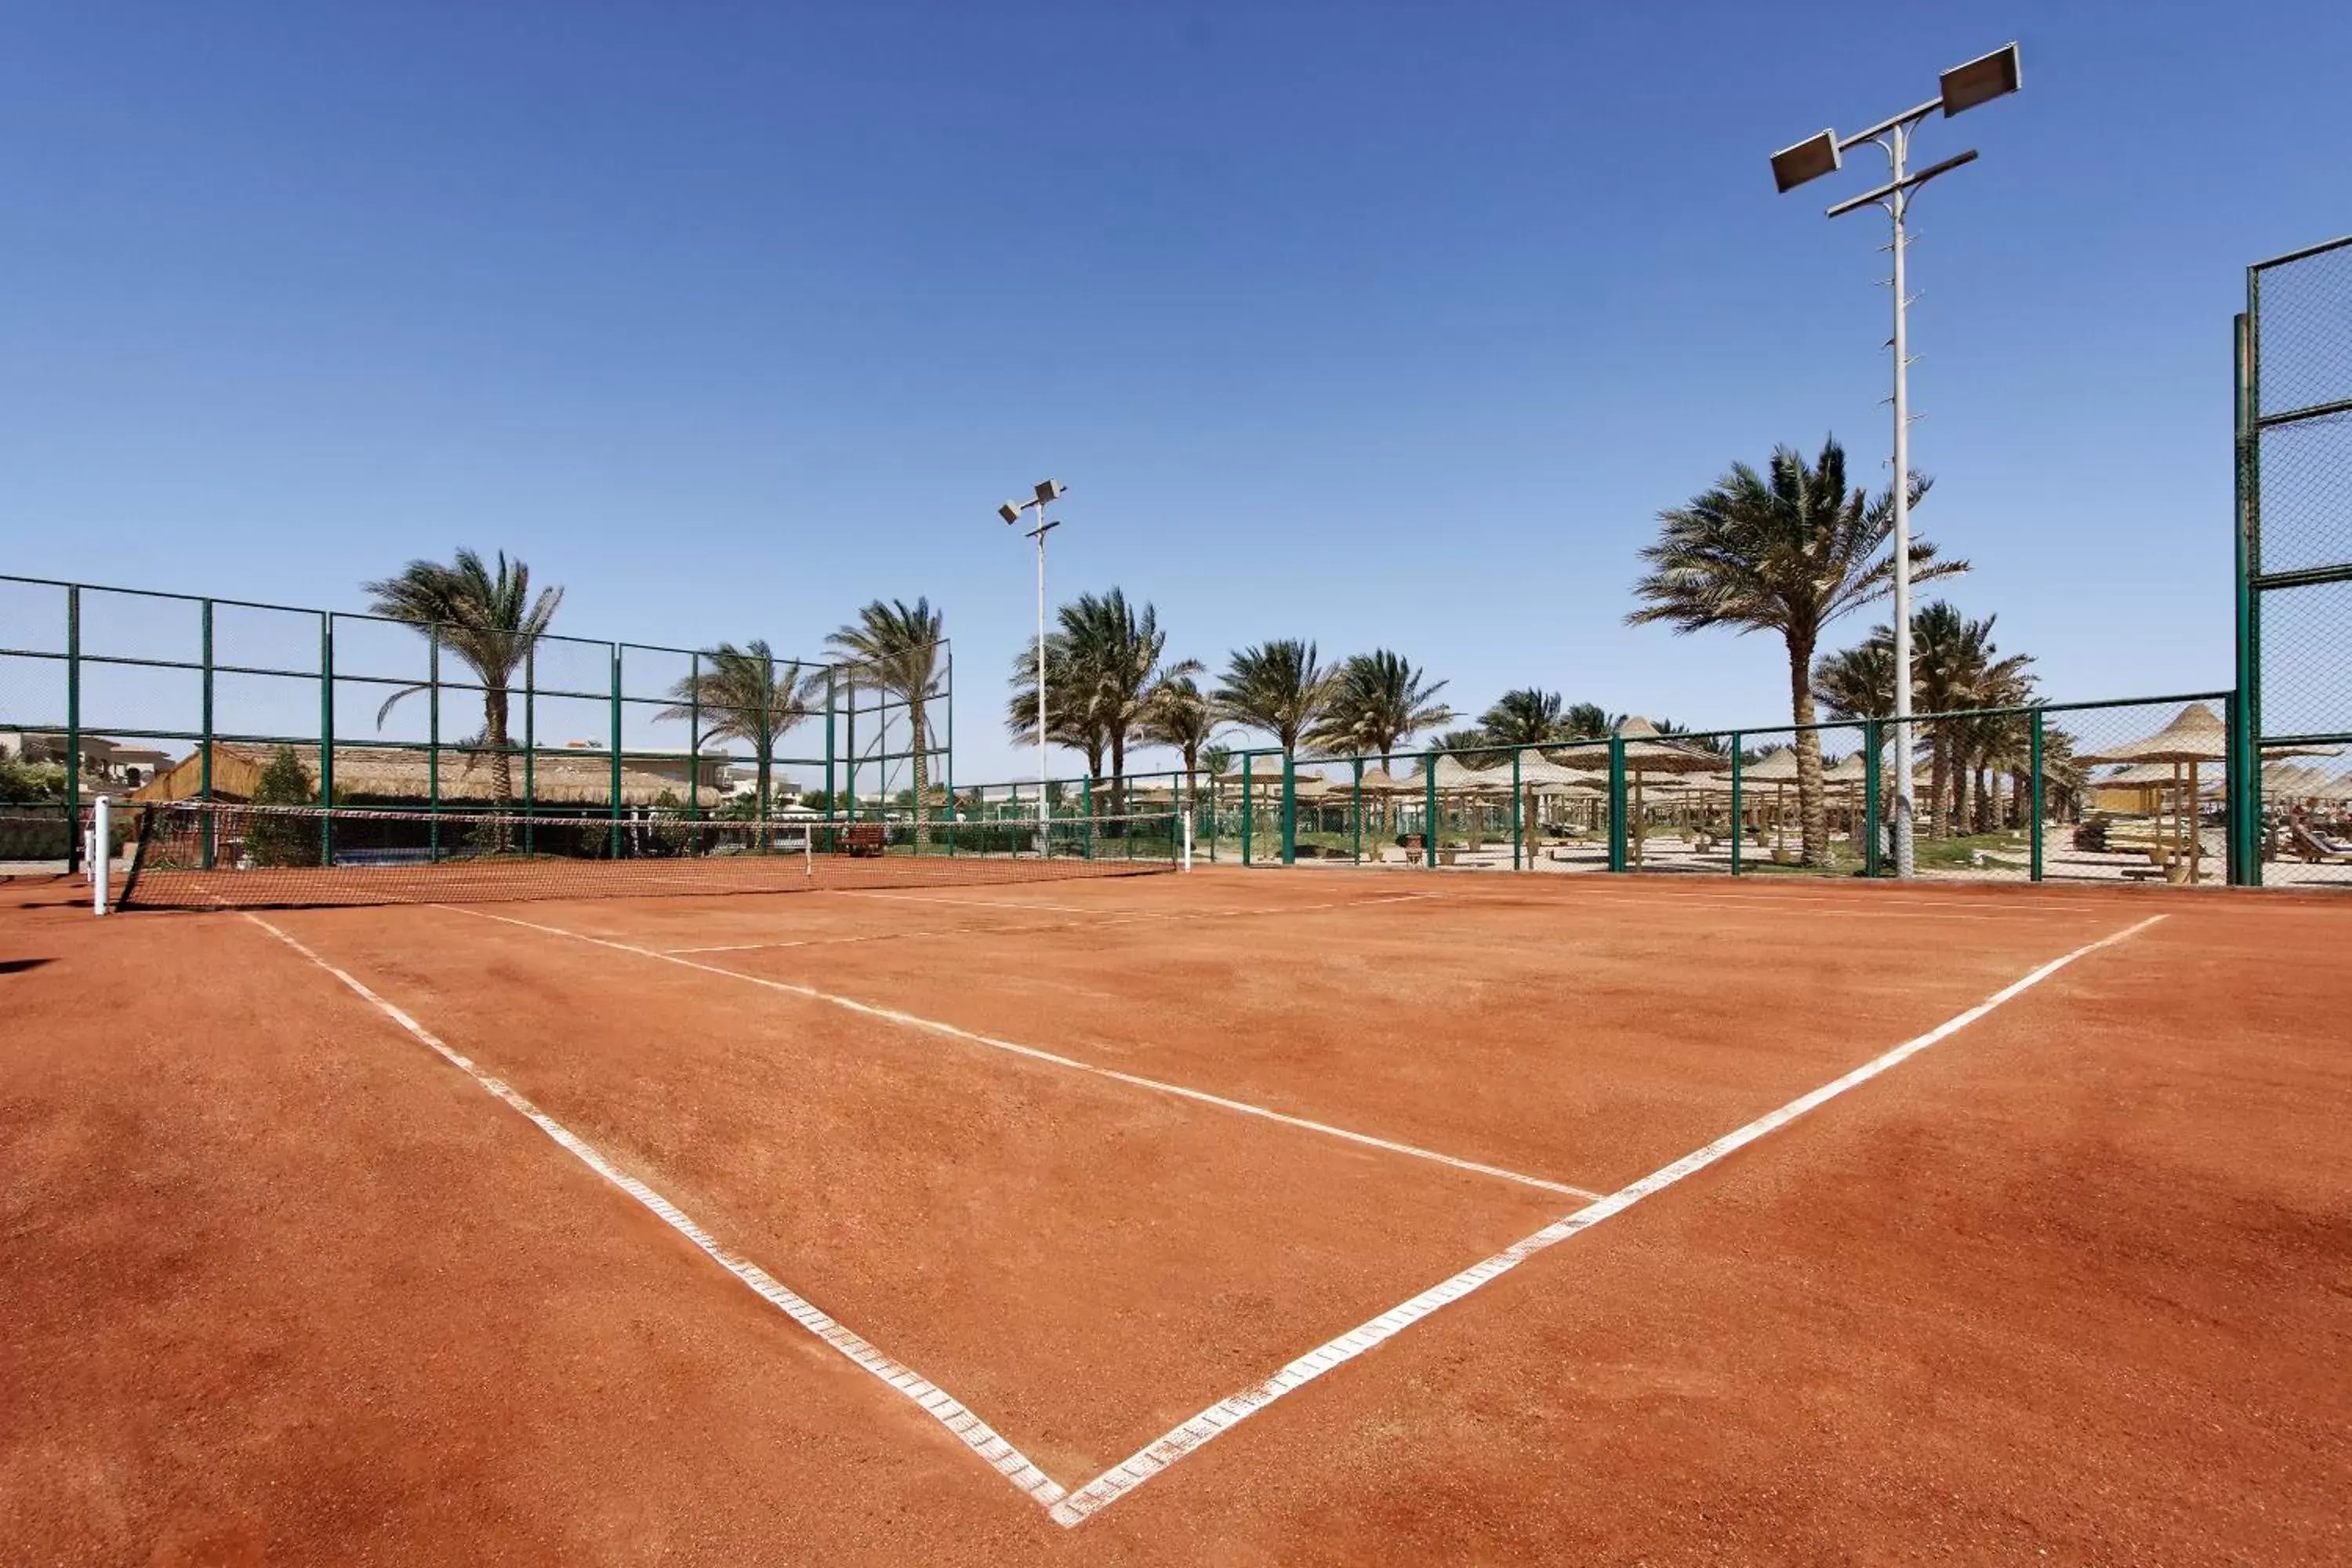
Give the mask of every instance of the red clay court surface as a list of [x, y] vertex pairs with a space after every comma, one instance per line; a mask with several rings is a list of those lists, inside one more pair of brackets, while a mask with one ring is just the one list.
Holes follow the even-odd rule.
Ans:
[[1179, 878], [715, 898], [89, 917], [79, 884], [37, 878], [0, 888], [0, 1562], [2346, 1562], [2352, 1481], [2352, 905], [2307, 897], [1205, 870]]

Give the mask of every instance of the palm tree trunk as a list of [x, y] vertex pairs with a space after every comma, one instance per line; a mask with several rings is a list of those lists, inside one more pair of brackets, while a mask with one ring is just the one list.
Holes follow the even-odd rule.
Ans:
[[1124, 751], [1125, 734], [1122, 731], [1114, 730], [1110, 737], [1112, 764], [1111, 785], [1111, 816], [1124, 816]]
[[1828, 860], [1829, 829], [1819, 731], [1807, 727], [1815, 721], [1816, 711], [1810, 679], [1813, 651], [1811, 638], [1789, 637], [1793, 722], [1798, 726], [1795, 742], [1801, 828], [1801, 862], [1809, 866], [1823, 866]]
[[[499, 807], [509, 806], [512, 800], [512, 773], [508, 734], [509, 702], [507, 690], [501, 683], [485, 682], [485, 742], [492, 750], [491, 769], [493, 792]], [[508, 827], [502, 816], [493, 829], [493, 852], [504, 852], [508, 847]]]

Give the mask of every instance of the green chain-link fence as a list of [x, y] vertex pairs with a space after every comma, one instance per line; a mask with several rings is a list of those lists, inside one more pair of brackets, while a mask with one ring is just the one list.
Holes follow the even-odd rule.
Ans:
[[[457, 633], [374, 616], [142, 590], [0, 575], [0, 860], [79, 862], [79, 842], [66, 827], [98, 792], [141, 800], [252, 800], [271, 763], [289, 752], [301, 772], [294, 803], [400, 806], [606, 820], [616, 844], [626, 822], [663, 816], [835, 821], [891, 818], [941, 817], [952, 813], [952, 651], [942, 640], [929, 689], [914, 692], [858, 664], [723, 658], [713, 651], [541, 635], [499, 682], [467, 663]], [[918, 747], [928, 773], [922, 803], [913, 800]], [[910, 696], [923, 705], [922, 737], [916, 739]]]

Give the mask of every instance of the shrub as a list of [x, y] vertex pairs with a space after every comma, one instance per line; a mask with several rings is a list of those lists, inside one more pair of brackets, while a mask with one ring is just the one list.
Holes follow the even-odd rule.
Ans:
[[[245, 837], [245, 856], [258, 867], [300, 867], [319, 865], [320, 847], [319, 825], [309, 817], [260, 813], [250, 818]], [[257, 784], [252, 804], [263, 806], [309, 805], [315, 803], [314, 788], [309, 771], [290, 746], [281, 745], [274, 750]]]

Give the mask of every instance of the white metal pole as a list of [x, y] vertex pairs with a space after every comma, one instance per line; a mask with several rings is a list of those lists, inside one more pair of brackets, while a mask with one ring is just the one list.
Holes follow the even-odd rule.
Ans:
[[1038, 811], [1040, 826], [1038, 847], [1040, 856], [1050, 855], [1050, 810], [1047, 794], [1048, 776], [1047, 739], [1047, 672], [1045, 645], [1045, 505], [1042, 500], [1037, 503], [1037, 610], [1035, 651], [1038, 687], [1037, 741], [1039, 776]]
[[1911, 735], [1913, 658], [1910, 562], [1906, 235], [1906, 192], [1901, 186], [1906, 169], [1909, 125], [1897, 123], [1886, 142], [1895, 186], [1887, 204], [1892, 221], [1894, 540], [1894, 745], [1896, 773], [1894, 811], [1895, 875], [1902, 879], [1915, 876], [1915, 807]]
[[1181, 813], [1182, 844], [1181, 869], [1188, 872], [1192, 868], [1193, 845], [1193, 819], [1192, 808], [1188, 804]]
[[100, 794], [94, 799], [89, 865], [91, 869], [93, 914], [102, 917], [110, 912], [110, 874], [112, 854], [111, 833], [111, 804], [110, 795]]

